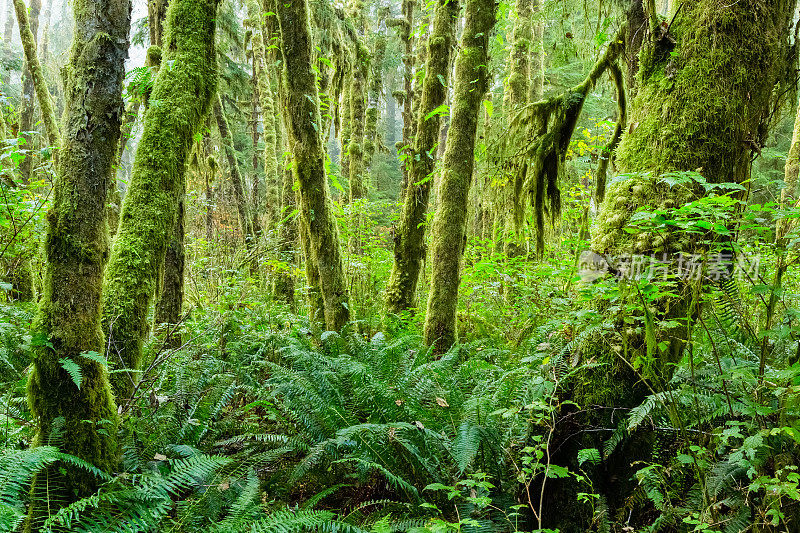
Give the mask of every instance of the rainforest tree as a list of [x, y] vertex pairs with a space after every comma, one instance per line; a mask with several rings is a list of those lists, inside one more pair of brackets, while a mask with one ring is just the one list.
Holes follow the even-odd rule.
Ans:
[[490, 80], [488, 65], [488, 44], [496, 16], [495, 0], [469, 0], [465, 7], [465, 22], [458, 55], [455, 62], [454, 95], [440, 184], [438, 201], [431, 232], [432, 248], [431, 253], [433, 268], [425, 322], [425, 343], [436, 346], [437, 353], [445, 353], [456, 341], [456, 317], [460, 279], [461, 262], [466, 240], [467, 207], [474, 166], [474, 151], [480, 108]]
[[[44, 246], [45, 262], [44, 289], [34, 326], [36, 350], [27, 391], [31, 409], [37, 421], [38, 429], [34, 445], [47, 444], [53, 430], [60, 432], [63, 450], [107, 471], [111, 471], [117, 463], [116, 429], [117, 411], [109, 383], [108, 369], [103, 360], [105, 338], [101, 322], [101, 298], [108, 248], [108, 232], [105, 203], [113, 179], [112, 166], [120, 134], [124, 66], [128, 53], [131, 3], [127, 0], [92, 2], [77, 0], [73, 4], [76, 26], [66, 82], [66, 97], [61, 150], [52, 207], [48, 215], [48, 228]], [[89, 494], [96, 488], [97, 478], [83, 469], [67, 468], [63, 477], [63, 502]], [[47, 501], [35, 500], [31, 506], [29, 528], [36, 531], [42, 518], [50, 512]], [[39, 488], [50, 482], [57, 488], [58, 468], [38, 477]], [[79, 383], [73, 376], [78, 371], [82, 378]]]
[[107, 266], [103, 302], [103, 326], [110, 334], [108, 360], [118, 368], [129, 371], [114, 375], [114, 390], [118, 399], [127, 399], [134, 389], [142, 356], [142, 345], [148, 330], [147, 314], [157, 287], [170, 233], [174, 223], [188, 158], [195, 134], [203, 123], [216, 89], [216, 69], [215, 36], [217, 0], [174, 0], [169, 6], [167, 13], [164, 60], [171, 67], [160, 69], [156, 78], [145, 119], [144, 131], [136, 154], [132, 179], [123, 203], [119, 227]]

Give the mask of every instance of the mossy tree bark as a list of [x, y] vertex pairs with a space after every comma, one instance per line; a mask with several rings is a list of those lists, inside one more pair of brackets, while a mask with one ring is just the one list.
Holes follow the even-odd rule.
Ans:
[[[503, 102], [503, 108], [509, 130], [518, 126], [520, 122], [517, 116], [527, 101], [532, 86], [531, 69], [533, 32], [532, 17], [534, 0], [517, 0], [515, 6], [516, 17], [511, 37], [511, 52], [509, 56], [509, 73], [506, 81]], [[524, 192], [523, 188], [526, 167], [521, 171], [510, 175], [503, 191], [505, 201], [502, 207], [505, 220], [505, 232], [503, 244], [504, 251], [509, 257], [521, 255], [524, 242], [522, 236], [525, 204], [523, 198]]]
[[[19, 108], [19, 126], [18, 130], [26, 142], [26, 148], [33, 151], [33, 137], [23, 132], [31, 131], [34, 126], [35, 96], [35, 87], [27, 56], [27, 50], [36, 51], [36, 46], [38, 31], [38, 22], [41, 6], [41, 0], [31, 0], [30, 13], [22, 0], [13, 0], [21, 39], [25, 53], [22, 72], [22, 96]], [[20, 164], [20, 171], [24, 184], [29, 181], [32, 168], [32, 158], [29, 154]]]
[[422, 262], [425, 256], [425, 225], [432, 179], [435, 166], [434, 147], [439, 135], [440, 115], [433, 112], [446, 101], [448, 87], [450, 56], [455, 38], [454, 33], [460, 5], [454, 0], [441, 0], [437, 3], [432, 32], [429, 37], [426, 67], [414, 146], [410, 159], [409, 181], [406, 187], [400, 223], [394, 234], [394, 261], [386, 291], [386, 304], [388, 313], [397, 314], [414, 307], [416, 289]]
[[[791, 146], [787, 154], [784, 171], [784, 187], [781, 192], [780, 201], [781, 208], [785, 208], [793, 206], [797, 203], [797, 192], [798, 174], [800, 174], [800, 103], [797, 109], [793, 131]], [[785, 237], [789, 230], [791, 225], [791, 219], [784, 218], [779, 221], [776, 227], [776, 243]]]
[[[108, 255], [108, 233], [105, 204], [113, 173], [112, 165], [120, 133], [124, 64], [128, 53], [131, 0], [74, 0], [73, 7], [76, 24], [67, 76], [63, 142], [44, 248], [46, 261], [43, 293], [33, 328], [36, 348], [28, 386], [28, 398], [32, 413], [39, 426], [34, 445], [46, 443], [57, 419], [63, 419], [62, 451], [75, 455], [107, 471], [115, 465], [117, 451], [115, 441], [117, 414], [106, 367], [93, 359], [81, 356], [89, 352], [103, 355], [105, 346], [101, 317], [101, 296], [104, 269]], [[86, 472], [67, 469], [64, 495], [68, 499], [85, 496], [96, 488], [96, 478]], [[47, 509], [48, 501], [33, 499], [28, 529], [37, 529], [39, 519], [55, 509]], [[61, 364], [65, 359], [81, 366], [82, 381], [79, 389]], [[36, 483], [46, 483], [47, 471]]]
[[[136, 155], [131, 181], [123, 203], [120, 224], [106, 271], [106, 282], [103, 301], [103, 328], [110, 333], [108, 359], [120, 368], [137, 371], [141, 365], [142, 345], [148, 333], [147, 316], [159, 279], [171, 230], [174, 223], [188, 158], [195, 133], [201, 128], [216, 89], [217, 78], [215, 45], [216, 11], [219, 0], [173, 0], [168, 8], [165, 38], [165, 59], [172, 67], [160, 69], [156, 78], [145, 119], [144, 131]], [[137, 377], [133, 372], [116, 373], [112, 382], [117, 398], [129, 398]]]
[[[638, 91], [631, 105], [631, 126], [624, 134], [616, 155], [621, 171], [627, 175], [609, 183], [593, 235], [592, 249], [607, 256], [694, 253], [699, 248], [684, 232], [656, 236], [646, 233], [630, 234], [624, 230], [636, 209], [648, 205], [656, 209], [668, 209], [697, 198], [697, 191], [669, 187], [658, 178], [667, 171], [699, 171], [709, 183], [745, 182], [749, 176], [752, 156], [765, 139], [782, 83], [793, 82], [794, 51], [789, 48], [789, 34], [795, 2], [786, 0], [747, 0], [722, 6], [716, 0], [703, 0], [683, 4], [667, 35], [657, 22], [642, 44], [637, 81]], [[674, 365], [682, 356], [690, 324], [699, 311], [695, 297], [696, 284], [677, 279], [669, 290], [678, 296], [661, 298], [644, 310], [656, 324], [666, 319], [679, 325], [657, 330], [650, 343], [631, 327], [624, 348], [597, 350], [587, 345], [583, 357], [592, 357], [607, 370], [601, 373], [588, 372], [577, 377], [571, 399], [582, 406], [600, 405], [626, 409], [640, 404], [651, 389], [658, 391], [669, 382]], [[622, 506], [634, 488], [630, 483], [632, 460], [648, 460], [648, 435], [632, 435], [622, 449], [602, 461], [594, 489], [605, 496], [612, 516]], [[582, 448], [601, 445], [596, 437], [588, 433], [577, 439], [571, 434], [560, 453], [568, 455]], [[567, 526], [555, 515], [549, 524], [557, 524], [564, 531], [585, 531], [587, 521]], [[594, 426], [611, 422], [601, 410], [594, 410], [585, 424]], [[636, 373], [630, 371], [631, 360], [649, 351], [649, 362]], [[657, 346], [660, 340], [667, 343], [665, 350]]]
[[255, 245], [255, 237], [253, 231], [248, 207], [247, 198], [244, 192], [243, 181], [235, 151], [232, 134], [225, 115], [220, 95], [219, 94], [213, 104], [213, 111], [214, 115], [226, 158], [232, 184], [240, 222], [241, 229], [246, 246], [250, 248]]
[[398, 28], [398, 34], [403, 45], [403, 90], [396, 93], [403, 108], [402, 113], [403, 124], [402, 139], [397, 147], [399, 155], [405, 155], [401, 167], [403, 174], [403, 180], [401, 186], [401, 198], [404, 193], [408, 182], [408, 171], [410, 167], [408, 160], [411, 151], [413, 124], [412, 104], [413, 90], [412, 86], [414, 62], [414, 42], [412, 34], [414, 19], [415, 0], [403, 0], [401, 6], [402, 18], [389, 20], [386, 25]]
[[458, 55], [455, 64], [453, 105], [438, 194], [438, 204], [432, 227], [432, 272], [424, 332], [426, 344], [434, 346], [435, 353], [444, 353], [456, 342], [456, 317], [460, 279], [461, 261], [466, 241], [467, 208], [475, 158], [474, 153], [480, 108], [489, 83], [488, 59], [489, 37], [495, 23], [497, 6], [494, 0], [467, 0], [465, 12], [465, 23]]
[[307, 0], [298, 0], [289, 4], [278, 2], [278, 14], [282, 43], [286, 105], [289, 115], [287, 127], [290, 147], [294, 160], [293, 171], [299, 186], [301, 223], [308, 229], [306, 241], [310, 248], [310, 256], [317, 269], [323, 299], [326, 328], [339, 331], [350, 320], [349, 299], [344, 273], [338, 232], [329, 199], [327, 179], [324, 167], [324, 156], [320, 127], [322, 123], [319, 107], [319, 98], [313, 66], [313, 41], [310, 22], [310, 10]]
[[[25, 58], [25, 63], [27, 67], [26, 76], [29, 76], [33, 90], [39, 103], [48, 143], [55, 148], [59, 145], [59, 130], [53, 107], [52, 101], [37, 52], [37, 48], [35, 20], [38, 16], [34, 17], [34, 2], [32, 2], [31, 15], [29, 20], [25, 4], [22, 0], [13, 0], [17, 16]], [[32, 98], [33, 93], [24, 95], [25, 99]]]
[[384, 149], [378, 130], [378, 124], [380, 116], [380, 98], [383, 91], [383, 66], [387, 44], [387, 38], [385, 34], [385, 21], [389, 11], [389, 7], [379, 6], [378, 11], [377, 26], [373, 42], [373, 51], [372, 55], [368, 103], [365, 122], [364, 149], [364, 165], [366, 169], [370, 169], [375, 151], [379, 147]]
[[[178, 199], [176, 216], [170, 233], [168, 246], [165, 255], [160, 287], [154, 313], [154, 324], [165, 334], [164, 347], [179, 348], [183, 341], [178, 328], [181, 318], [184, 293], [185, 241], [184, 219], [185, 215], [185, 194], [186, 186], [184, 177], [179, 185]], [[169, 0], [152, 0], [148, 3], [151, 44], [147, 56], [147, 63], [156, 73], [161, 67], [164, 27]]]

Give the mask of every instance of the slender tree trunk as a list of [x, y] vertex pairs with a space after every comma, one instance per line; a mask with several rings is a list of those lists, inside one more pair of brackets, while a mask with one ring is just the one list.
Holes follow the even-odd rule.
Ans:
[[[23, 0], [13, 0], [18, 20], [21, 38], [25, 55], [25, 80], [23, 84], [23, 108], [20, 114], [20, 131], [28, 131], [32, 128], [33, 112], [32, 100], [35, 94], [39, 102], [45, 127], [48, 143], [52, 146], [58, 146], [59, 140], [58, 128], [49, 92], [42, 68], [37, 55], [36, 32], [38, 28], [38, 10], [41, 4], [39, 0], [32, 0], [30, 20]], [[30, 116], [25, 115], [30, 112]]]
[[[515, 7], [516, 18], [511, 36], [512, 48], [509, 58], [509, 73], [505, 87], [503, 106], [508, 130], [518, 126], [515, 119], [527, 101], [533, 86], [531, 67], [533, 34], [532, 16], [534, 0], [517, 0]], [[524, 184], [526, 175], [525, 168], [509, 176], [508, 183], [503, 192], [506, 201], [503, 207], [505, 222], [504, 251], [507, 256], [514, 257], [523, 254], [523, 237], [524, 215], [526, 206]]]
[[364, 150], [364, 168], [371, 169], [372, 159], [380, 139], [377, 128], [380, 117], [380, 99], [383, 88], [383, 66], [387, 43], [385, 32], [385, 21], [389, 11], [388, 7], [379, 7], [376, 32], [374, 39], [373, 54], [371, 66], [369, 98], [365, 121]]
[[287, 127], [291, 150], [294, 158], [293, 170], [299, 184], [301, 223], [308, 227], [307, 240], [310, 245], [310, 255], [319, 272], [319, 281], [324, 303], [326, 328], [339, 331], [350, 319], [349, 298], [343, 268], [338, 231], [329, 200], [321, 133], [315, 125], [321, 124], [316, 77], [312, 69], [313, 41], [311, 31], [309, 6], [307, 0], [298, 0], [291, 3], [278, 2], [278, 15], [281, 33], [286, 93], [286, 105], [290, 118]]
[[[103, 354], [105, 347], [100, 306], [105, 258], [108, 256], [105, 198], [112, 180], [112, 165], [120, 132], [124, 63], [129, 50], [130, 0], [73, 0], [76, 24], [66, 84], [64, 134], [44, 248], [45, 266], [44, 290], [34, 326], [34, 338], [39, 340], [28, 385], [30, 408], [39, 425], [34, 445], [47, 444], [55, 420], [62, 417], [61, 451], [75, 455], [109, 472], [117, 461], [116, 434], [117, 411], [109, 384], [106, 366], [82, 354]], [[28, 530], [38, 530], [39, 520], [58, 509], [47, 507], [66, 502], [77, 497], [86, 496], [96, 488], [96, 478], [80, 469], [67, 468], [63, 477], [65, 502], [56, 498], [32, 500]], [[66, 359], [81, 367], [82, 381], [79, 388], [67, 372], [62, 362]], [[48, 470], [37, 478], [36, 485], [52, 482], [55, 487], [58, 468]]]
[[169, 3], [169, 0], [148, 0], [148, 25], [150, 41], [150, 45], [163, 46], [164, 36], [164, 24], [166, 20], [166, 16]]
[[[254, 36], [254, 50], [259, 67], [258, 88], [263, 126], [263, 135], [265, 146], [263, 154], [264, 165], [265, 187], [269, 190], [280, 192], [283, 174], [279, 164], [282, 159], [284, 148], [278, 141], [276, 127], [280, 122], [280, 117], [271, 85], [272, 69], [268, 66], [265, 39], [269, 34], [267, 25], [262, 23], [260, 36]], [[270, 194], [268, 210], [270, 219], [273, 226], [278, 216], [281, 194]]]
[[[797, 109], [791, 145], [787, 156], [784, 171], [784, 187], [781, 192], [780, 201], [780, 207], [783, 208], [793, 207], [797, 202], [797, 189], [798, 175], [800, 172], [800, 103]], [[790, 229], [792, 223], [792, 219], [784, 218], [779, 220], [776, 229], [776, 242], [780, 242], [786, 235]]]
[[[6, 60], [10, 60], [13, 53], [11, 46], [13, 37], [14, 19], [14, 5], [13, 0], [6, 0], [6, 15], [3, 40], [3, 52]], [[2, 78], [3, 88], [3, 93], [6, 94], [10, 79], [10, 69], [4, 69]]]
[[[251, 38], [253, 48], [252, 61], [251, 90], [253, 95], [251, 105], [251, 137], [253, 149], [252, 160], [252, 185], [250, 205], [251, 205], [251, 225], [254, 235], [260, 236], [262, 232], [262, 227], [260, 219], [262, 202], [261, 201], [261, 186], [259, 173], [260, 165], [260, 157], [257, 149], [259, 140], [259, 116], [262, 112], [261, 105], [261, 101], [262, 97], [259, 90], [259, 81], [260, 74], [255, 51], [255, 41], [260, 39], [260, 34], [254, 34]], [[266, 119], [262, 123], [266, 125]]]
[[455, 65], [453, 104], [451, 108], [451, 119], [439, 188], [439, 199], [432, 226], [432, 272], [424, 332], [426, 344], [433, 345], [436, 353], [445, 353], [456, 342], [456, 317], [461, 264], [466, 239], [467, 209], [474, 164], [474, 152], [480, 108], [489, 82], [488, 59], [489, 37], [494, 26], [497, 8], [495, 0], [466, 0], [465, 24]]
[[[19, 113], [19, 130], [26, 143], [25, 148], [33, 152], [33, 145], [34, 139], [31, 135], [23, 133], [32, 130], [34, 126], [35, 98], [35, 89], [34, 82], [28, 61], [28, 55], [26, 51], [23, 64], [22, 75], [22, 96]], [[38, 31], [38, 21], [41, 5], [41, 0], [30, 0], [30, 14], [23, 0], [13, 0], [16, 13], [20, 35], [24, 50], [36, 50], [36, 43]], [[20, 172], [25, 183], [30, 180], [33, 160], [32, 155], [28, 155], [20, 164]]]
[[50, 24], [52, 13], [52, 4], [53, 0], [44, 0], [45, 2], [43, 6], [43, 21], [41, 34], [39, 40], [39, 54], [40, 62], [46, 63], [48, 59], [49, 49], [49, 40]]
[[[104, 330], [110, 332], [108, 360], [122, 369], [140, 370], [143, 345], [147, 335], [147, 314], [155, 292], [178, 207], [178, 202], [193, 138], [203, 121], [215, 92], [217, 79], [215, 45], [216, 11], [219, 0], [172, 0], [167, 13], [165, 59], [171, 62], [172, 68], [160, 70], [154, 83], [151, 102], [158, 102], [147, 109], [144, 130], [136, 155], [131, 181], [123, 203], [120, 225], [106, 271], [106, 282], [103, 301]], [[129, 398], [137, 378], [134, 373], [122, 372], [114, 375], [113, 384], [117, 398]]]
[[412, 108], [413, 98], [414, 44], [413, 33], [415, 0], [402, 0], [402, 18], [392, 22], [394, 26], [400, 28], [399, 36], [403, 44], [403, 87], [401, 103], [403, 107], [402, 113], [403, 125], [401, 150], [398, 150], [399, 155], [404, 156], [401, 166], [403, 174], [403, 180], [401, 184], [401, 197], [403, 197], [407, 186], [410, 163], [409, 159], [413, 142], [412, 136], [413, 130], [413, 112]]
[[233, 143], [233, 138], [223, 108], [220, 96], [218, 94], [213, 104], [213, 111], [225, 155], [227, 160], [242, 232], [246, 246], [250, 249], [255, 243], [255, 238], [253, 234], [246, 196], [244, 192], [243, 183]]
[[425, 226], [430, 190], [435, 164], [433, 157], [434, 146], [439, 137], [440, 115], [432, 113], [446, 101], [449, 73], [449, 58], [454, 42], [454, 33], [460, 5], [454, 0], [441, 0], [437, 5], [432, 32], [429, 38], [424, 83], [418, 118], [418, 123], [409, 176], [400, 223], [394, 235], [394, 262], [386, 292], [387, 312], [397, 314], [414, 306], [416, 289], [422, 262], [425, 256]]
[[[294, 278], [292, 274], [292, 268], [297, 264], [296, 251], [298, 247], [298, 220], [302, 217], [296, 216], [297, 204], [297, 194], [294, 189], [295, 182], [294, 175], [289, 165], [285, 164], [281, 157], [280, 174], [280, 182], [279, 197], [281, 207], [279, 215], [278, 238], [278, 254], [281, 265], [279, 270], [276, 274], [273, 289], [273, 293], [277, 299], [294, 307]], [[307, 280], [316, 279], [316, 284], [310, 287], [317, 294], [310, 295], [309, 302], [317, 302], [310, 306], [309, 314], [312, 323], [324, 320], [324, 308], [319, 291], [318, 277], [309, 248], [309, 253], [306, 257], [306, 269], [313, 268], [313, 272], [307, 275]], [[276, 98], [276, 105], [282, 110], [275, 121], [276, 131], [275, 153], [286, 153], [286, 133], [289, 117], [285, 105], [281, 105]], [[275, 86], [275, 96], [282, 96], [281, 100], [285, 101], [285, 87], [281, 80]]]

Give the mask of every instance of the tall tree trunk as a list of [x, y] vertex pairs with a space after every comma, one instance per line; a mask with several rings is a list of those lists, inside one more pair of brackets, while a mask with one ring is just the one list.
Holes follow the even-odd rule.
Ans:
[[312, 261], [317, 268], [324, 305], [325, 323], [329, 330], [339, 331], [350, 319], [349, 299], [343, 267], [338, 231], [330, 202], [324, 164], [323, 144], [318, 126], [321, 122], [316, 76], [312, 69], [313, 45], [310, 22], [310, 12], [307, 0], [299, 0], [288, 4], [278, 1], [278, 15], [281, 33], [286, 93], [286, 106], [290, 118], [287, 127], [291, 150], [294, 160], [293, 170], [299, 185], [301, 223], [307, 226]]
[[[294, 279], [291, 269], [297, 264], [296, 251], [298, 247], [298, 220], [302, 217], [296, 216], [297, 202], [297, 194], [294, 189], [295, 179], [290, 166], [280, 158], [280, 185], [278, 198], [280, 203], [278, 234], [278, 253], [281, 264], [273, 285], [273, 293], [277, 299], [294, 307]], [[324, 319], [324, 308], [319, 291], [319, 279], [310, 251], [306, 256], [306, 268], [313, 270], [308, 276], [311, 293], [307, 301], [311, 302], [309, 316], [312, 323]], [[280, 107], [281, 112], [276, 118], [275, 124], [276, 136], [275, 153], [286, 154], [286, 134], [289, 117], [285, 105], [281, 105], [276, 98], [276, 107]], [[285, 102], [285, 85], [279, 77], [276, 84], [274, 94]], [[317, 280], [312, 286], [311, 279]]]
[[[34, 326], [34, 339], [39, 339], [28, 384], [28, 396], [33, 417], [39, 423], [34, 445], [47, 444], [55, 419], [64, 418], [60, 441], [62, 451], [75, 455], [104, 470], [111, 471], [118, 459], [115, 441], [117, 413], [105, 366], [83, 354], [103, 354], [105, 350], [104, 333], [101, 327], [101, 295], [108, 244], [105, 203], [113, 172], [112, 165], [120, 131], [124, 64], [128, 53], [131, 4], [129, 0], [74, 0], [75, 30], [66, 84], [66, 104], [63, 142], [44, 248], [46, 261], [43, 293]], [[67, 468], [64, 477], [64, 497], [68, 500], [87, 495], [96, 488], [96, 477], [80, 469]], [[37, 530], [41, 519], [58, 509], [47, 508], [59, 498], [53, 497], [48, 501], [33, 498], [27, 530]], [[81, 367], [82, 380], [79, 388], [64, 368], [64, 359]], [[45, 484], [58, 474], [58, 467], [40, 474], [35, 483]]]
[[[253, 47], [252, 60], [251, 85], [252, 95], [250, 127], [251, 125], [251, 139], [253, 148], [252, 161], [252, 185], [250, 202], [251, 210], [251, 225], [254, 235], [259, 236], [262, 232], [262, 227], [260, 218], [262, 202], [261, 201], [261, 186], [259, 173], [260, 167], [260, 157], [257, 149], [260, 135], [258, 126], [260, 122], [259, 117], [262, 111], [261, 106], [261, 97], [258, 80], [261, 74], [260, 74], [255, 51], [255, 41], [260, 39], [260, 34], [254, 34], [251, 38], [251, 42]], [[262, 121], [265, 126], [267, 121]]]
[[[512, 48], [509, 57], [509, 70], [503, 100], [504, 113], [509, 130], [518, 126], [517, 116], [527, 101], [533, 86], [531, 72], [533, 31], [532, 18], [534, 0], [517, 0], [515, 7], [516, 18], [511, 37]], [[516, 172], [509, 176], [508, 183], [503, 192], [506, 202], [502, 207], [505, 222], [504, 251], [508, 257], [515, 257], [523, 253], [523, 229], [525, 208], [524, 185], [526, 174], [524, 170]]]
[[494, 25], [497, 7], [494, 0], [466, 0], [465, 24], [455, 65], [453, 104], [451, 108], [451, 118], [438, 193], [438, 204], [432, 224], [432, 276], [424, 331], [426, 344], [433, 345], [436, 353], [445, 353], [456, 342], [456, 316], [462, 257], [466, 240], [467, 207], [474, 164], [474, 153], [479, 113], [489, 82], [488, 59], [489, 37]]
[[[666, 253], [668, 258], [697, 251], [696, 245], [685, 232], [654, 235], [646, 233], [634, 234], [625, 231], [634, 212], [647, 204], [654, 210], [669, 209], [693, 199], [703, 192], [670, 187], [659, 178], [664, 172], [699, 171], [708, 183], [744, 182], [749, 178], [752, 152], [764, 142], [781, 83], [786, 83], [787, 72], [793, 72], [793, 55], [788, 43], [795, 2], [786, 0], [744, 0], [722, 6], [715, 0], [701, 0], [683, 5], [667, 35], [657, 23], [646, 37], [640, 56], [637, 94], [631, 105], [631, 126], [624, 135], [616, 154], [621, 171], [630, 175], [609, 185], [592, 237], [592, 249], [608, 257]], [[582, 357], [604, 365], [604, 373], [590, 371], [578, 377], [572, 399], [582, 406], [599, 405], [623, 409], [640, 404], [651, 388], [659, 392], [669, 381], [675, 364], [681, 359], [689, 330], [689, 321], [696, 317], [695, 284], [677, 279], [668, 291], [678, 296], [661, 298], [646, 309], [655, 323], [667, 321], [676, 325], [657, 330], [649, 340], [638, 334], [628, 336], [625, 350], [616, 345], [598, 350], [590, 346], [581, 350]], [[614, 454], [604, 460], [596, 489], [605, 497], [612, 517], [630, 495], [631, 462], [648, 459], [646, 437], [633, 435], [624, 457]], [[577, 449], [601, 445], [589, 432], [576, 439], [573, 425], [560, 454], [571, 455]], [[585, 531], [589, 516], [583, 523], [565, 524], [560, 516], [551, 516], [550, 526], [557, 524], [564, 532]], [[585, 414], [587, 427], [610, 423], [605, 409]], [[630, 370], [631, 359], [647, 353], [648, 361], [638, 375]], [[752, 68], [756, 57], [761, 68]], [[572, 425], [582, 420], [572, 416]]]
[[148, 25], [150, 41], [150, 45], [162, 47], [164, 39], [164, 25], [169, 4], [169, 0], [148, 0]]
[[[34, 126], [35, 96], [35, 87], [26, 51], [22, 72], [22, 97], [19, 114], [19, 130], [26, 143], [26, 147], [32, 155], [34, 138], [30, 135], [24, 133], [32, 130]], [[41, 0], [30, 0], [30, 14], [23, 0], [13, 0], [16, 13], [20, 35], [24, 50], [32, 49], [35, 53], [38, 31], [38, 21], [41, 5]], [[32, 156], [28, 155], [20, 164], [20, 172], [25, 183], [29, 181], [33, 163]]]
[[397, 314], [414, 306], [416, 289], [422, 262], [425, 255], [425, 226], [430, 190], [435, 164], [433, 150], [439, 134], [440, 114], [432, 113], [446, 101], [449, 73], [449, 57], [453, 48], [455, 27], [459, 12], [459, 3], [454, 0], [440, 0], [436, 8], [432, 32], [429, 38], [424, 82], [415, 141], [410, 163], [409, 182], [406, 189], [400, 223], [394, 235], [394, 262], [386, 292], [387, 312]]
[[[781, 192], [780, 201], [780, 207], [785, 209], [794, 206], [797, 202], [797, 191], [798, 175], [800, 172], [800, 103], [797, 108], [791, 145], [786, 158], [784, 173], [784, 187]], [[792, 219], [785, 218], [778, 221], [776, 229], [776, 243], [785, 237], [789, 230], [791, 225]]]
[[46, 63], [48, 59], [49, 49], [49, 41], [50, 25], [52, 13], [52, 4], [53, 0], [45, 0], [43, 7], [42, 31], [39, 40], [39, 54], [40, 62]]
[[223, 108], [220, 96], [218, 94], [213, 104], [213, 111], [225, 155], [227, 160], [236, 203], [239, 216], [240, 226], [246, 246], [250, 248], [255, 244], [255, 240], [250, 219], [246, 196], [244, 192], [243, 182], [235, 152], [232, 135]]
[[[15, 17], [13, 0], [6, 0], [6, 15], [3, 38], [3, 51], [5, 61], [10, 60], [13, 53], [11, 46], [13, 38], [14, 19]], [[6, 93], [10, 80], [10, 69], [4, 69], [2, 77], [3, 89], [4, 94]]]
[[[263, 154], [264, 168], [264, 180], [267, 191], [280, 191], [283, 174], [280, 164], [284, 150], [282, 143], [278, 144], [278, 138], [276, 127], [282, 119], [277, 110], [273, 89], [271, 85], [273, 70], [269, 65], [266, 50], [266, 44], [270, 32], [268, 26], [262, 22], [260, 35], [254, 37], [254, 50], [258, 66], [258, 88], [263, 126], [263, 136], [265, 145]], [[281, 195], [270, 193], [267, 199], [269, 203], [267, 207], [271, 224], [276, 222]], [[254, 210], [258, 211], [258, 207], [254, 203]]]
[[[105, 331], [110, 331], [108, 360], [122, 369], [138, 370], [141, 365], [142, 345], [148, 333], [147, 314], [156, 289], [178, 207], [178, 202], [193, 138], [203, 122], [215, 92], [217, 79], [215, 45], [216, 11], [219, 0], [173, 0], [167, 10], [165, 60], [172, 62], [172, 68], [160, 70], [154, 83], [151, 105], [146, 112], [144, 130], [136, 155], [131, 181], [123, 203], [120, 224], [106, 271], [106, 282], [103, 301], [103, 321]], [[135, 373], [123, 372], [114, 375], [112, 382], [117, 398], [128, 398], [132, 393], [136, 377]]]
[[[179, 185], [176, 216], [171, 229], [163, 266], [161, 280], [154, 312], [154, 326], [165, 334], [164, 345], [171, 348], [179, 348], [183, 341], [177, 326], [181, 320], [184, 292], [185, 242], [185, 229], [184, 225], [186, 180], [184, 176]], [[151, 46], [148, 50], [147, 61], [155, 76], [160, 68], [163, 51], [164, 26], [169, 0], [150, 0], [149, 5], [149, 22], [151, 38]], [[149, 97], [146, 102], [146, 107], [149, 101]]]
[[401, 146], [397, 153], [404, 157], [401, 166], [403, 177], [401, 185], [401, 197], [403, 196], [408, 182], [408, 173], [410, 166], [409, 158], [411, 153], [413, 125], [413, 114], [412, 110], [413, 96], [414, 46], [413, 32], [415, 0], [403, 0], [401, 5], [402, 13], [402, 18], [389, 21], [390, 25], [399, 28], [399, 36], [403, 46], [403, 85], [402, 98], [400, 102], [403, 107], [402, 113], [403, 125]]

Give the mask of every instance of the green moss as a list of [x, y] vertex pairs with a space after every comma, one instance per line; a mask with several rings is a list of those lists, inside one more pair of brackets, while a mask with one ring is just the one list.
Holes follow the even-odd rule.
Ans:
[[[139, 369], [141, 364], [142, 344], [148, 332], [147, 316], [157, 285], [177, 209], [177, 203], [194, 134], [202, 127], [216, 87], [215, 18], [218, 0], [172, 0], [167, 15], [165, 50], [165, 68], [161, 68], [156, 79], [145, 119], [144, 130], [135, 159], [131, 181], [123, 204], [119, 229], [107, 268], [103, 302], [103, 330], [111, 332], [109, 359], [122, 368]], [[132, 390], [136, 374], [120, 373], [114, 375], [113, 385], [117, 398], [127, 398]]]
[[[42, 295], [33, 328], [34, 362], [28, 382], [28, 399], [37, 428], [34, 445], [46, 443], [52, 437], [55, 426], [63, 422], [57, 441], [62, 449], [108, 471], [115, 467], [117, 460], [116, 436], [117, 410], [110, 388], [107, 367], [81, 355], [87, 352], [104, 353], [105, 346], [100, 307], [103, 274], [108, 254], [108, 232], [105, 209], [120, 132], [124, 62], [127, 56], [129, 19], [115, 16], [126, 3], [77, 0], [73, 3], [76, 25], [88, 30], [75, 33], [65, 84], [65, 108], [63, 141], [54, 189], [53, 205], [47, 216], [48, 227], [44, 247], [46, 264]], [[66, 469], [60, 486], [50, 500], [33, 499], [28, 530], [35, 529], [43, 516], [55, 511], [54, 506], [88, 494], [96, 488], [96, 477], [81, 470]], [[79, 389], [61, 365], [64, 358], [81, 366], [82, 382]], [[60, 476], [56, 467], [35, 479], [34, 493], [43, 490], [50, 474]]]
[[279, 3], [277, 11], [280, 25], [284, 70], [283, 78], [289, 145], [294, 160], [293, 169], [295, 179], [299, 185], [299, 196], [302, 238], [310, 286], [319, 287], [322, 295], [326, 327], [331, 330], [340, 330], [350, 320], [349, 297], [342, 261], [339, 236], [330, 201], [324, 162], [324, 149], [319, 128], [321, 121], [316, 76], [310, 67], [313, 55], [309, 5], [306, 0], [289, 3]]
[[428, 43], [427, 61], [419, 111], [415, 115], [417, 119], [416, 135], [411, 155], [400, 223], [394, 238], [394, 262], [385, 294], [388, 314], [397, 314], [414, 307], [416, 289], [422, 261], [425, 256], [424, 238], [431, 183], [435, 165], [434, 157], [429, 156], [438, 140], [441, 117], [437, 114], [428, 118], [429, 114], [445, 102], [450, 69], [450, 57], [455, 39], [455, 26], [459, 9], [458, 2], [442, 0], [437, 5], [431, 34]]
[[467, 207], [475, 160], [474, 153], [480, 108], [489, 83], [488, 60], [489, 38], [495, 22], [496, 4], [493, 0], [468, 0], [465, 13], [465, 22], [460, 49], [455, 65], [453, 105], [438, 193], [438, 206], [434, 216], [432, 228], [432, 276], [424, 330], [426, 344], [433, 345], [437, 353], [445, 353], [456, 341], [456, 315], [462, 256], [466, 242]]

